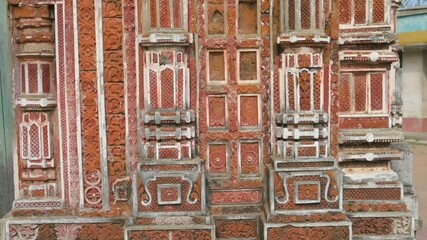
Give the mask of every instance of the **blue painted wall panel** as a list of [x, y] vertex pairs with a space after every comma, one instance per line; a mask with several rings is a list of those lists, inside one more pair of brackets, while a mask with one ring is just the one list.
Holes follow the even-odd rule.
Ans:
[[427, 31], [427, 13], [423, 14], [422, 14], [407, 16], [402, 16], [398, 17], [397, 22], [397, 33], [412, 32], [423, 31]]

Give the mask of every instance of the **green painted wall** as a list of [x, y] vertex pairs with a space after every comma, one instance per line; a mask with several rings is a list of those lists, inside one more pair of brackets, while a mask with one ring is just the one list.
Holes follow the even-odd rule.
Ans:
[[0, 217], [7, 213], [11, 208], [14, 197], [13, 180], [13, 130], [12, 93], [11, 48], [10, 41], [11, 37], [7, 1], [3, 0], [0, 0]]

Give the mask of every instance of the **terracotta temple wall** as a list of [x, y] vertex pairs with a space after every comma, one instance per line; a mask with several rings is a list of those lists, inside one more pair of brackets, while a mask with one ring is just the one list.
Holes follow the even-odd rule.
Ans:
[[13, 48], [14, 143], [15, 199], [12, 211], [4, 218], [5, 239], [297, 239], [414, 239], [418, 226], [417, 203], [410, 178], [411, 158], [403, 143], [401, 108], [401, 79], [398, 61], [395, 25], [399, 0], [196, 0], [9, 0], [9, 15]]

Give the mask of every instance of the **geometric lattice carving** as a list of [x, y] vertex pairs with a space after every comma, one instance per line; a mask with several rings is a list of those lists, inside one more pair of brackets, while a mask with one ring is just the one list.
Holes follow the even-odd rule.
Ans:
[[354, 0], [354, 23], [357, 24], [365, 24], [366, 22], [366, 10], [367, 12], [366, 4], [366, 0]]
[[172, 0], [174, 1], [166, 0], [150, 0], [148, 4], [149, 5], [147, 9], [149, 12], [147, 11], [148, 18], [150, 22], [149, 26], [151, 31], [154, 31], [164, 29], [178, 29], [182, 28], [183, 24], [183, 15], [182, 13], [183, 9], [183, 5], [182, 0]]
[[381, 24], [385, 22], [386, 18], [386, 5], [384, 0], [341, 0], [339, 4], [340, 4], [340, 23], [347, 25], [358, 25], [377, 24]]
[[352, 73], [341, 73], [340, 84], [339, 83], [340, 91], [340, 112], [363, 113], [382, 112], [384, 109], [384, 74], [381, 72], [377, 73], [357, 72]]
[[375, 73], [377, 74], [371, 74], [370, 77], [370, 83], [371, 97], [370, 101], [371, 105], [371, 110], [374, 111], [382, 110], [383, 108], [383, 88], [384, 90], [383, 83], [383, 74], [379, 73], [381, 74]]
[[340, 83], [339, 85], [340, 89], [339, 94], [340, 92], [340, 105], [339, 103], [340, 108], [340, 112], [350, 112], [351, 110], [351, 98], [350, 83], [350, 79], [351, 75], [349, 74], [341, 74]]
[[323, 0], [316, 0], [312, 1], [308, 0], [292, 0], [290, 1], [283, 1], [283, 7], [282, 5], [283, 12], [282, 16], [283, 26], [282, 32], [288, 33], [297, 31], [300, 32], [307, 32], [309, 31], [314, 32], [323, 30], [324, 14], [324, 7]]
[[149, 95], [146, 99], [150, 101], [148, 104], [150, 105], [151, 109], [176, 109], [174, 108], [182, 109], [188, 105], [189, 99], [188, 92], [189, 92], [186, 62], [186, 58], [183, 52], [179, 51], [166, 50], [162, 51], [146, 51], [146, 64], [145, 68], [146, 82], [146, 89], [149, 90]]
[[366, 74], [355, 74], [354, 77], [354, 89], [355, 87], [354, 94], [355, 97], [354, 102], [355, 112], [364, 112], [366, 109], [366, 96], [367, 92], [366, 87], [366, 78], [367, 78]]
[[47, 94], [51, 93], [51, 77], [52, 65], [50, 62], [35, 61], [31, 62], [25, 62], [21, 63], [21, 94]]
[[383, 23], [385, 19], [385, 1], [383, 0], [371, 0], [373, 1], [372, 12], [373, 16], [372, 17], [372, 22], [375, 23]]
[[22, 121], [20, 124], [20, 145], [21, 149], [20, 154], [22, 160], [27, 160], [27, 167], [29, 168], [33, 167], [42, 168], [53, 167], [52, 153], [51, 134], [49, 117], [47, 113], [37, 112], [30, 112], [28, 113], [24, 113]]
[[283, 92], [280, 94], [282, 98], [282, 102], [288, 111], [296, 110], [297, 111], [309, 112], [318, 111], [323, 109], [323, 94], [324, 90], [323, 81], [322, 60], [322, 55], [318, 53], [301, 53], [297, 54], [283, 54], [283, 74], [280, 76], [284, 78], [283, 83]]

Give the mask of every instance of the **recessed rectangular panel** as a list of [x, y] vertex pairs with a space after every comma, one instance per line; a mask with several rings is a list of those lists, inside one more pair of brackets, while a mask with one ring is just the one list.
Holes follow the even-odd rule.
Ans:
[[321, 189], [320, 187], [321, 185], [319, 181], [299, 181], [294, 183], [295, 185], [295, 203], [298, 204], [307, 204], [320, 203], [321, 199]]
[[339, 1], [340, 17], [340, 24], [350, 24], [351, 22], [351, 0], [341, 0]]
[[351, 108], [351, 101], [350, 96], [351, 98], [350, 89], [351, 84], [350, 81], [350, 74], [341, 74], [339, 88], [339, 92], [340, 96], [339, 103], [340, 112], [350, 112]]
[[306, 71], [301, 71], [303, 72], [300, 72], [298, 77], [299, 87], [299, 110], [302, 111], [310, 111], [312, 110], [312, 106], [313, 100], [311, 94], [311, 83], [312, 77], [310, 73]]
[[258, 203], [262, 201], [262, 193], [258, 190], [250, 190], [242, 189], [244, 190], [226, 191], [215, 191], [211, 193], [211, 203], [214, 204], [237, 205], [246, 204], [251, 204]]
[[25, 64], [21, 64], [21, 93], [25, 94], [26, 92], [26, 85], [27, 81], [26, 76], [26, 66]]
[[207, 13], [208, 19], [207, 23], [208, 25], [207, 29], [209, 35], [223, 35], [225, 32], [225, 28], [226, 16], [225, 12], [224, 1], [220, 0], [209, 0], [207, 9], [208, 15]]
[[38, 65], [34, 63], [30, 63], [32, 64], [28, 64], [28, 79], [29, 93], [38, 93]]
[[372, 18], [372, 22], [375, 23], [382, 23], [384, 22], [385, 14], [385, 1], [383, 0], [373, 0], [372, 14], [373, 14]]
[[150, 0], [150, 27], [154, 29], [157, 27], [157, 0]]
[[171, 28], [171, 16], [170, 11], [171, 11], [170, 7], [170, 3], [169, 0], [161, 0], [159, 1], [160, 3], [160, 27], [163, 28]]
[[249, 83], [254, 81], [258, 81], [258, 52], [256, 51], [239, 51], [239, 81], [242, 83]]
[[256, 128], [256, 129], [260, 127], [260, 118], [261, 120], [260, 113], [261, 115], [260, 106], [260, 101], [259, 103], [260, 98], [259, 95], [241, 95], [240, 94], [238, 104], [239, 102], [238, 117], [238, 124], [240, 129], [252, 129]]
[[296, 96], [295, 87], [295, 75], [291, 73], [287, 73], [287, 80], [286, 84], [287, 92], [287, 98], [286, 103], [287, 101], [287, 106], [286, 106], [288, 110], [295, 110], [295, 94]]
[[181, 12], [182, 6], [182, 1], [180, 0], [173, 0], [173, 27], [175, 28], [179, 28], [183, 27], [181, 25], [182, 14]]
[[[260, 239], [259, 234], [259, 230], [260, 228], [258, 219], [245, 218], [241, 219], [237, 217], [234, 219], [227, 216], [223, 219], [215, 218], [215, 226], [217, 235], [217, 239]], [[237, 232], [236, 229], [240, 229]]]
[[300, 4], [301, 8], [300, 10], [301, 18], [301, 29], [306, 30], [310, 29], [311, 27], [311, 13], [312, 9], [311, 8], [311, 4], [312, 0], [300, 0]]
[[288, 3], [288, 10], [287, 8], [288, 14], [288, 29], [285, 30], [289, 31], [297, 29], [296, 28], [296, 18], [297, 14], [295, 12], [296, 5], [295, 1], [297, 0], [289, 0]]
[[176, 160], [180, 159], [180, 149], [179, 144], [171, 143], [158, 143], [157, 145], [157, 149], [158, 159], [163, 160]]
[[319, 143], [317, 142], [299, 142], [296, 146], [296, 154], [297, 158], [318, 158], [319, 156]]
[[303, 68], [311, 67], [312, 65], [311, 60], [312, 54], [300, 54], [296, 55], [298, 56], [298, 67]]
[[181, 191], [181, 185], [179, 184], [161, 184], [157, 185], [157, 191], [158, 205], [172, 205], [181, 204], [182, 200]]
[[356, 112], [365, 112], [366, 110], [366, 90], [367, 92], [366, 83], [367, 76], [364, 72], [360, 74], [354, 74], [354, 107]]
[[184, 70], [185, 69], [181, 68], [179, 69], [178, 70], [177, 78], [178, 84], [177, 98], [177, 102], [176, 104], [178, 108], [183, 109], [185, 105], [185, 97], [186, 91], [184, 75]]
[[174, 71], [170, 68], [166, 68], [160, 72], [161, 84], [161, 108], [166, 109], [170, 109], [175, 107], [175, 86]]
[[322, 76], [320, 71], [314, 73], [314, 81], [313, 79], [314, 84], [313, 88], [314, 106], [314, 110], [322, 110], [322, 106], [323, 107], [321, 103], [323, 102], [322, 95], [323, 89], [322, 80]]
[[207, 153], [208, 157], [208, 163], [209, 171], [212, 176], [223, 176], [228, 174], [229, 172], [229, 165], [228, 144], [225, 142], [216, 142], [212, 143], [208, 143], [208, 149]]
[[183, 142], [185, 143], [181, 143], [181, 158], [184, 160], [190, 160], [192, 156], [192, 149], [191, 142]]
[[43, 64], [41, 65], [42, 75], [42, 89], [43, 93], [47, 94], [50, 93], [51, 89], [49, 88], [51, 88], [50, 84], [51, 82], [50, 69], [50, 65], [48, 64]]
[[375, 74], [371, 74], [370, 84], [371, 92], [371, 110], [374, 111], [378, 111], [383, 110], [383, 74], [381, 73], [377, 73]]
[[241, 34], [256, 34], [257, 32], [257, 25], [258, 21], [257, 16], [257, 0], [239, 0], [238, 11], [238, 33]]
[[225, 60], [224, 51], [211, 51], [213, 52], [209, 52], [209, 76], [208, 81], [211, 82], [225, 83], [226, 81]]
[[227, 113], [228, 113], [226, 96], [222, 95], [212, 95], [207, 97], [207, 105], [208, 103], [207, 110], [207, 122], [208, 128], [215, 129], [226, 129], [228, 126], [228, 120]]
[[357, 24], [365, 24], [366, 22], [366, 1], [368, 0], [354, 0], [354, 23]]
[[145, 151], [146, 155], [147, 158], [150, 159], [156, 159], [156, 148], [155, 144], [151, 143], [146, 143], [144, 151]]
[[261, 166], [260, 141], [254, 140], [256, 141], [248, 140], [244, 140], [240, 142], [239, 143], [239, 174], [244, 177], [247, 176], [247, 177], [254, 176], [260, 176]]
[[149, 73], [149, 89], [150, 93], [149, 97], [150, 103], [150, 108], [153, 109], [157, 109], [159, 108], [158, 99], [159, 101], [158, 94], [158, 86], [157, 88], [158, 80], [158, 75], [156, 71], [152, 69], [148, 69]]

